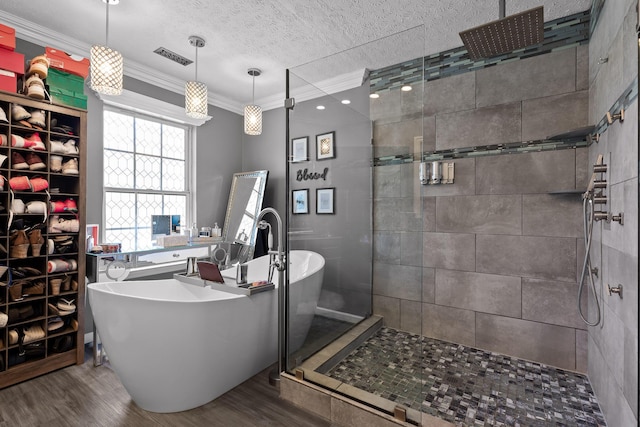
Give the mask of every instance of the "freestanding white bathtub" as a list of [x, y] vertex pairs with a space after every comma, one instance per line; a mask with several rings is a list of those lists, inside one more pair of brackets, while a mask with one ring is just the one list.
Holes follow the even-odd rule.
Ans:
[[[164, 413], [188, 410], [209, 402], [277, 361], [277, 289], [248, 296], [185, 283], [176, 279], [151, 281], [100, 282], [88, 284], [88, 295], [95, 323], [111, 365], [134, 401], [145, 410]], [[324, 261], [321, 255], [308, 251], [291, 251], [289, 262], [290, 274], [290, 351], [295, 350], [302, 344], [311, 324], [321, 289]], [[266, 279], [268, 271], [268, 255], [249, 262], [248, 280], [253, 281]], [[223, 275], [228, 277], [232, 271], [225, 271]], [[277, 287], [277, 273], [273, 279]]]

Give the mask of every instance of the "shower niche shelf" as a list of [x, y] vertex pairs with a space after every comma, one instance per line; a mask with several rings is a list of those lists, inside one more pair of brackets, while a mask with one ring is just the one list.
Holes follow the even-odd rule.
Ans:
[[[0, 313], [8, 316], [8, 324], [0, 326], [0, 389], [22, 382], [67, 366], [84, 363], [84, 279], [85, 275], [84, 244], [85, 239], [86, 149], [86, 111], [40, 101], [17, 94], [0, 91], [0, 106], [6, 115], [8, 121], [0, 121], [0, 155], [5, 156], [0, 168], [0, 207], [0, 242], [6, 250], [0, 250], [0, 265], [9, 268], [0, 278]], [[39, 250], [28, 244], [27, 252], [11, 249], [11, 235], [14, 230], [29, 231], [38, 227], [45, 242]], [[64, 205], [72, 210], [46, 215], [15, 212], [9, 225], [11, 202], [19, 199], [25, 204], [36, 202], [38, 206]], [[13, 105], [19, 105], [29, 112], [43, 110], [44, 126], [40, 129], [15, 121], [11, 113]], [[49, 188], [10, 192], [10, 179], [26, 177], [32, 184], [39, 177], [39, 184]], [[35, 170], [23, 166], [21, 159], [35, 156], [39, 157], [40, 167]], [[35, 144], [30, 148], [23, 140], [36, 141], [35, 131], [44, 145]], [[58, 143], [53, 152], [51, 140], [68, 144], [63, 153]], [[77, 219], [77, 225], [62, 228], [63, 222]], [[75, 309], [64, 312], [63, 307], [70, 308], [63, 300], [73, 302]], [[25, 338], [22, 344], [20, 337], [23, 333]], [[79, 173], [73, 173], [75, 164]], [[60, 222], [55, 223], [54, 214]], [[53, 251], [47, 250], [51, 243]], [[74, 201], [77, 213], [72, 207]]]

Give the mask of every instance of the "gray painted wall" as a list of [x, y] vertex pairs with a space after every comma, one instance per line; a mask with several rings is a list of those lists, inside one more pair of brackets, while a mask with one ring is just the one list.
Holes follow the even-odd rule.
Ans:
[[[625, 122], [615, 122], [602, 134], [600, 142], [591, 146], [589, 152], [589, 164], [594, 164], [598, 155], [603, 153], [608, 169], [607, 175], [609, 203], [599, 210], [624, 213], [624, 224], [600, 222], [594, 228], [592, 258], [593, 266], [599, 268], [600, 274], [595, 280], [602, 310], [602, 324], [588, 329], [588, 374], [609, 426], [632, 426], [638, 423], [638, 99], [626, 112]], [[589, 56], [590, 86], [590, 122], [599, 122], [616, 100], [638, 75], [638, 39], [635, 30], [637, 23], [637, 1], [632, 0], [606, 1], [590, 42]], [[623, 299], [607, 293], [607, 284], [623, 286]], [[594, 302], [591, 298], [589, 316], [595, 319]], [[597, 59], [608, 57], [608, 63], [598, 64]]]

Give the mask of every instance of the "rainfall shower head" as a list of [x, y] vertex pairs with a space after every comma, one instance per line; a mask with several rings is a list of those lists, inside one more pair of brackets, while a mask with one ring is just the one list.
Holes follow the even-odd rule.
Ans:
[[504, 0], [500, 2], [500, 19], [459, 33], [463, 43], [467, 50], [471, 59], [475, 60], [483, 58], [488, 58], [541, 43], [544, 38], [544, 19], [542, 6], [506, 17], [504, 15]]

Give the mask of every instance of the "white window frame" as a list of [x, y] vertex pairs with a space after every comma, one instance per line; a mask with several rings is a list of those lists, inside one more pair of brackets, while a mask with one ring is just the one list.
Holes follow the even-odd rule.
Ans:
[[[158, 114], [147, 113], [137, 108], [133, 107], [128, 108], [119, 104], [115, 104], [110, 102], [105, 102], [103, 110], [103, 127], [104, 125], [104, 112], [109, 111], [118, 113], [141, 119], [183, 128], [185, 131], [185, 191], [169, 191], [114, 187], [106, 187], [103, 182], [102, 201], [102, 217], [101, 226], [104, 231], [103, 238], [106, 238], [106, 234], [107, 230], [106, 197], [107, 192], [160, 194], [177, 194], [186, 196], [186, 218], [184, 218], [185, 224], [180, 224], [184, 227], [187, 227], [194, 222], [196, 222], [196, 199], [195, 188], [196, 170], [195, 166], [196, 126], [192, 124], [186, 123]], [[104, 163], [104, 152], [105, 148], [103, 145], [102, 156], [102, 160]], [[137, 246], [135, 250], [139, 250]]]

